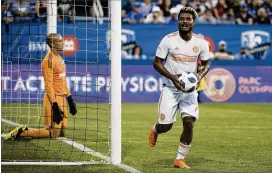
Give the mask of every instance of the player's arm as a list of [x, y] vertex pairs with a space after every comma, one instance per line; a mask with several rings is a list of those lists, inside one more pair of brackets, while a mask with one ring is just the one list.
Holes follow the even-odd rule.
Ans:
[[69, 109], [71, 114], [74, 115], [77, 113], [76, 103], [74, 101], [71, 94], [67, 96], [68, 106], [69, 104]]
[[174, 75], [172, 74], [164, 67], [163, 62], [166, 58], [169, 50], [168, 41], [167, 37], [164, 37], [160, 43], [157, 49], [155, 58], [153, 64], [154, 69], [162, 75], [167, 78], [170, 79], [178, 90], [181, 90], [181, 84], [179, 80], [178, 79], [179, 75]]
[[153, 65], [154, 69], [162, 75], [171, 80], [173, 79], [174, 75], [173, 75], [169, 72], [167, 70], [163, 65], [163, 61], [165, 60], [157, 56], [156, 55], [153, 63]]
[[210, 60], [209, 59], [205, 61], [201, 60], [201, 64], [200, 71], [198, 73], [198, 78], [199, 82], [208, 72], [210, 67]]
[[210, 67], [209, 47], [207, 42], [204, 42], [206, 43], [202, 45], [202, 50], [200, 54], [200, 58], [201, 62], [200, 68], [197, 69], [199, 69], [198, 74], [198, 81], [199, 81], [207, 74]]
[[45, 91], [49, 98], [49, 100], [51, 103], [56, 102], [56, 97], [55, 92], [53, 86], [53, 64], [54, 66], [52, 59], [53, 58], [50, 54], [48, 60], [49, 61], [44, 61], [42, 64], [42, 74], [44, 79], [45, 85]]
[[70, 112], [73, 116], [74, 115], [78, 112], [77, 111], [76, 105], [73, 99], [67, 84], [66, 76], [65, 78], [65, 82], [66, 80], [65, 84], [64, 88], [65, 86], [65, 89], [68, 103]]
[[52, 58], [54, 57], [50, 54], [49, 53], [48, 61], [43, 61], [42, 64], [42, 74], [44, 79], [45, 85], [45, 91], [48, 97], [52, 107], [53, 122], [57, 123], [58, 125], [63, 119], [63, 111], [60, 109], [56, 100], [56, 97], [55, 92], [53, 86], [53, 72], [54, 64]]
[[69, 90], [66, 78], [65, 76], [65, 82], [66, 80], [64, 88], [65, 92], [66, 90], [66, 94], [67, 96], [71, 95], [70, 90]]
[[39, 16], [40, 18], [40, 10], [39, 12], [40, 6], [40, 1], [38, 0], [36, 3], [35, 8], [35, 12], [38, 18]]

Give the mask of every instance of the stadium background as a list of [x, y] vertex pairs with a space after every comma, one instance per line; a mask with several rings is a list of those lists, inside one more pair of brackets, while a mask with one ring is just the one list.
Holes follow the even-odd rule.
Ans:
[[[194, 32], [205, 37], [210, 44], [211, 53], [218, 51], [220, 41], [224, 41], [227, 45], [227, 52], [235, 56], [239, 54], [241, 48], [245, 48], [254, 56], [254, 60], [237, 58], [233, 60], [226, 60], [218, 58], [212, 60], [212, 70], [208, 76], [208, 87], [205, 91], [200, 93], [200, 101], [205, 102], [272, 102], [272, 97], [268, 97], [272, 91], [271, 67], [272, 63], [272, 52], [270, 46], [271, 42], [272, 26], [268, 24], [248, 24], [237, 24], [233, 18], [233, 24], [225, 23], [224, 15], [230, 10], [237, 11], [233, 17], [238, 16], [240, 10], [246, 1], [239, 1], [238, 7], [235, 0], [232, 5], [229, 1], [225, 1], [227, 8], [223, 8], [223, 14], [219, 15], [221, 9], [215, 1], [188, 1], [187, 4], [195, 8], [201, 16], [206, 16], [205, 11], [212, 10], [216, 24], [209, 24], [198, 21]], [[166, 23], [173, 12], [163, 12], [167, 8], [162, 4], [167, 1], [130, 1], [123, 1], [122, 50], [123, 79], [122, 83], [123, 103], [157, 102], [161, 84], [159, 75], [151, 67], [156, 48], [163, 36], [177, 30], [177, 22]], [[59, 32], [65, 37], [65, 51], [63, 55], [67, 64], [69, 84], [74, 96], [86, 92], [91, 96], [107, 95], [105, 88], [109, 79], [97, 75], [92, 77], [90, 73], [94, 73], [95, 68], [90, 67], [88, 75], [76, 76], [68, 71], [73, 71], [73, 64], [76, 60], [78, 67], [87, 61], [99, 67], [100, 71], [107, 72], [109, 59], [108, 54], [110, 49], [109, 44], [108, 26], [106, 20], [102, 24], [98, 25], [91, 20], [86, 21], [92, 14], [84, 15], [80, 9], [82, 1], [76, 1], [76, 16], [72, 22], [66, 18], [59, 22]], [[27, 16], [19, 17], [13, 14], [14, 22], [2, 26], [2, 46], [3, 58], [9, 62], [6, 67], [10, 69], [10, 65], [23, 64], [27, 70], [30, 63], [32, 69], [39, 69], [41, 61], [46, 52], [45, 36], [46, 30], [44, 16], [37, 17], [35, 10], [35, 1], [29, 1], [29, 12]], [[18, 78], [18, 72], [14, 71], [9, 74], [3, 74], [2, 79], [3, 84], [2, 93], [13, 96], [15, 102], [18, 97], [18, 90], [22, 89], [20, 97], [25, 98], [30, 94], [30, 98], [42, 99], [43, 88], [39, 72], [29, 70], [20, 74], [22, 79]], [[141, 9], [142, 3], [150, 3], [148, 7], [150, 11], [146, 18], [154, 13], [154, 7], [160, 7], [164, 21], [156, 24], [146, 24], [135, 16], [139, 15], [136, 8]], [[271, 15], [271, 4], [266, 1], [259, 1], [256, 7], [252, 5], [255, 1], [248, 1], [247, 5], [248, 11], [254, 18], [258, 19], [258, 9], [265, 8], [269, 17]], [[84, 88], [75, 85], [75, 80], [92, 85], [101, 85], [100, 89]], [[180, 8], [179, 1], [172, 0], [168, 10]], [[8, 1], [9, 11], [14, 11], [13, 2]], [[108, 14], [108, 9], [104, 7], [105, 19]], [[83, 101], [85, 98], [76, 97], [76, 101]], [[103, 6], [107, 6], [107, 1], [101, 1]], [[11, 77], [17, 81], [9, 82]], [[136, 23], [129, 22], [135, 18]], [[90, 102], [97, 101], [90, 98]], [[103, 103], [103, 98], [98, 101]], [[180, 1], [183, 5], [185, 1]], [[137, 53], [135, 48], [139, 48]]]

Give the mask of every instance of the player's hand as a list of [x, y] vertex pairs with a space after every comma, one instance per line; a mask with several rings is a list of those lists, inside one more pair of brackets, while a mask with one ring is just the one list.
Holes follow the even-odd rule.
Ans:
[[77, 111], [76, 105], [71, 95], [70, 94], [67, 98], [67, 99], [69, 106], [70, 112], [73, 116], [74, 115], [78, 112]]
[[180, 80], [179, 79], [180, 74], [176, 75], [173, 75], [171, 79], [171, 80], [174, 85], [178, 90], [182, 90], [182, 84]]
[[53, 102], [52, 105], [53, 122], [57, 123], [58, 125], [63, 119], [63, 112], [59, 107], [57, 102]]

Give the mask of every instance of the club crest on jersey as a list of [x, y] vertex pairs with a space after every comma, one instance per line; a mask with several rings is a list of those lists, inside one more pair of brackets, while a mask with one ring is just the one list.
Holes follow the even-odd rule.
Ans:
[[164, 120], [165, 119], [165, 115], [161, 113], [160, 116], [160, 120]]
[[194, 46], [193, 48], [193, 52], [197, 53], [198, 51], [199, 53], [199, 47], [198, 46]]

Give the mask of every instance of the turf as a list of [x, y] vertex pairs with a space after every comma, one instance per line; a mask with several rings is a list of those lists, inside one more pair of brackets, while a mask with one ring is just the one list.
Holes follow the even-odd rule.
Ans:
[[[176, 155], [179, 142], [179, 137], [182, 130], [182, 124], [180, 119], [178, 118], [171, 131], [166, 134], [160, 135], [157, 144], [155, 148], [149, 148], [147, 144], [147, 137], [152, 124], [156, 121], [157, 115], [156, 111], [157, 109], [157, 104], [123, 104], [122, 115], [122, 162], [143, 172], [150, 173], [182, 172], [195, 173], [267, 173], [272, 172], [272, 104], [200, 104], [200, 119], [195, 123], [193, 145], [186, 159], [187, 164], [192, 168], [188, 170], [184, 170], [173, 168], [172, 165]], [[67, 133], [68, 138], [72, 138], [79, 143], [83, 143], [87, 146], [97, 151], [108, 154], [109, 145], [107, 139], [108, 139], [109, 127], [108, 109], [107, 105], [97, 105], [102, 109], [91, 109], [98, 106], [93, 104], [89, 105], [90, 110], [84, 109], [84, 105], [78, 104], [82, 108], [76, 118], [69, 117], [69, 129]], [[99, 159], [80, 152], [76, 149], [66, 144], [60, 146], [61, 142], [54, 140], [36, 140], [11, 141], [2, 141], [2, 159], [10, 159], [19, 158], [26, 159], [65, 160], [99, 160]], [[2, 172], [13, 173], [27, 173], [59, 172], [63, 173], [67, 172], [125, 172], [125, 171], [112, 165], [87, 165], [85, 166], [2, 166]], [[2, 132], [12, 128], [2, 123]], [[20, 123], [28, 120], [21, 116]], [[73, 131], [74, 123], [79, 130]], [[101, 121], [96, 120], [98, 114]], [[2, 113], [5, 111], [2, 104]], [[88, 127], [88, 131], [83, 130]], [[36, 148], [35, 152], [32, 148]], [[22, 114], [25, 114], [23, 109]]]

